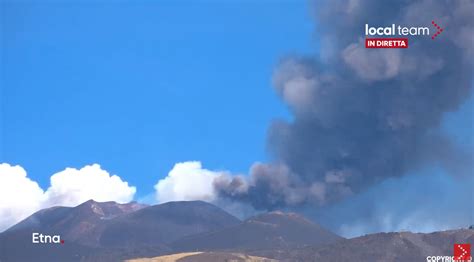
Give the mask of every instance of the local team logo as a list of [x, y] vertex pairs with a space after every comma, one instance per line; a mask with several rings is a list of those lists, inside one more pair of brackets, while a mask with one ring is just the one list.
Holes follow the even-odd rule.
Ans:
[[[430, 36], [433, 41], [445, 30], [441, 26], [433, 20], [430, 27], [426, 26], [405, 26], [393, 24], [391, 26], [379, 27], [370, 26], [369, 24], [365, 24], [365, 48], [408, 48], [408, 43], [409, 37]], [[430, 29], [434, 29], [431, 27], [434, 27], [436, 32], [430, 35]]]

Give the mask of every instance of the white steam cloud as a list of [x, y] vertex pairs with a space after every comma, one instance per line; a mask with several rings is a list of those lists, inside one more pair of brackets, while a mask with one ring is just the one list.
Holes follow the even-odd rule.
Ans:
[[74, 206], [82, 203], [90, 199], [98, 201], [115, 201], [121, 203], [129, 202], [133, 199], [136, 189], [116, 175], [111, 175], [96, 164], [86, 166], [80, 169], [68, 168], [51, 176], [51, 186], [45, 191], [34, 181], [27, 177], [27, 172], [20, 166], [12, 166], [5, 163], [0, 165], [0, 232], [20, 221], [35, 212], [43, 208], [47, 208], [53, 206]]
[[0, 164], [0, 232], [39, 209], [44, 199], [44, 193], [37, 183], [28, 178], [25, 170], [20, 166], [12, 166], [8, 164]]
[[120, 203], [126, 203], [131, 201], [137, 189], [129, 185], [119, 177], [115, 175], [111, 175], [97, 164], [93, 164], [82, 168], [83, 169], [68, 168], [51, 176], [51, 185], [46, 192], [46, 198], [50, 205], [60, 205], [71, 206], [79, 204], [91, 199], [101, 202], [106, 201], [114, 201]]
[[213, 186], [213, 180], [226, 172], [213, 171], [202, 168], [202, 164], [199, 162], [183, 162], [176, 164], [166, 177], [158, 181], [159, 182], [155, 185], [156, 195], [156, 200], [160, 203], [172, 201], [183, 201], [196, 200], [213, 201], [216, 197], [216, 196]]

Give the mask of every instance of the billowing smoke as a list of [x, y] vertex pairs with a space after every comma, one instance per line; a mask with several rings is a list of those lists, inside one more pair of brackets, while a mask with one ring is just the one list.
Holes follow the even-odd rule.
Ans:
[[[361, 0], [337, 0], [314, 4], [320, 43], [320, 53], [313, 57], [288, 57], [282, 60], [276, 69], [273, 78], [275, 90], [291, 110], [294, 118], [290, 121], [276, 121], [270, 126], [268, 145], [274, 161], [268, 164], [257, 163], [251, 169], [249, 178], [222, 176], [214, 181], [214, 187], [221, 197], [249, 203], [258, 209], [269, 209], [307, 205], [325, 205], [365, 191], [370, 187], [391, 178], [396, 178], [428, 166], [439, 166], [451, 175], [460, 176], [472, 171], [469, 166], [472, 162], [469, 155], [453, 143], [438, 130], [445, 113], [455, 111], [470, 95], [473, 84], [474, 30], [474, 2], [465, 0], [454, 1], [404, 0], [397, 1]], [[433, 19], [445, 29], [434, 41], [428, 36], [409, 36], [409, 49], [366, 49], [364, 43], [364, 32], [365, 24], [378, 27], [394, 24], [410, 27], [415, 26], [429, 27], [431, 36], [437, 31], [430, 23]]]

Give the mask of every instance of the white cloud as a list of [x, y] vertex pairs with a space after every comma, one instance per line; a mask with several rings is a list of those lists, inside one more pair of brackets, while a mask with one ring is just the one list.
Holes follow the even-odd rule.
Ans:
[[40, 209], [58, 205], [67, 206], [76, 206], [90, 199], [98, 201], [114, 201], [123, 203], [131, 201], [137, 189], [129, 185], [119, 177], [115, 175], [111, 175], [96, 164], [86, 166], [80, 169], [68, 168], [51, 176], [50, 187], [44, 192], [37, 183], [28, 178], [25, 170], [20, 166], [12, 166], [8, 164], [0, 164], [0, 232], [25, 218]]
[[44, 200], [44, 193], [37, 183], [28, 178], [25, 170], [20, 166], [12, 166], [8, 164], [0, 164], [0, 232], [8, 227], [32, 214], [34, 212], [40, 209], [42, 201]]
[[80, 169], [68, 168], [51, 176], [51, 185], [45, 193], [49, 205], [58, 205], [73, 206], [84, 202], [90, 199], [101, 202], [106, 201], [115, 201], [119, 203], [126, 203], [131, 201], [137, 189], [129, 185], [119, 177], [115, 175], [111, 175], [97, 164], [93, 164]]
[[198, 200], [213, 201], [216, 197], [213, 186], [213, 182], [215, 178], [225, 173], [226, 172], [210, 171], [212, 170], [203, 169], [200, 162], [185, 162], [181, 163], [177, 163], [165, 178], [160, 180], [155, 186], [156, 194], [156, 200], [160, 203], [172, 201]]

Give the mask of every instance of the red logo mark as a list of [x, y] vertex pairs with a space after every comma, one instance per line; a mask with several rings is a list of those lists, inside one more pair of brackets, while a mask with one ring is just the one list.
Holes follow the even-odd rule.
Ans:
[[432, 37], [433, 40], [440, 34], [442, 33], [444, 29], [439, 26], [435, 21], [432, 21], [432, 25], [436, 28], [437, 28], [437, 31]]
[[470, 261], [471, 257], [471, 248], [470, 244], [454, 244], [454, 260], [457, 261]]
[[63, 244], [66, 242], [63, 240], [61, 240], [60, 243]]

